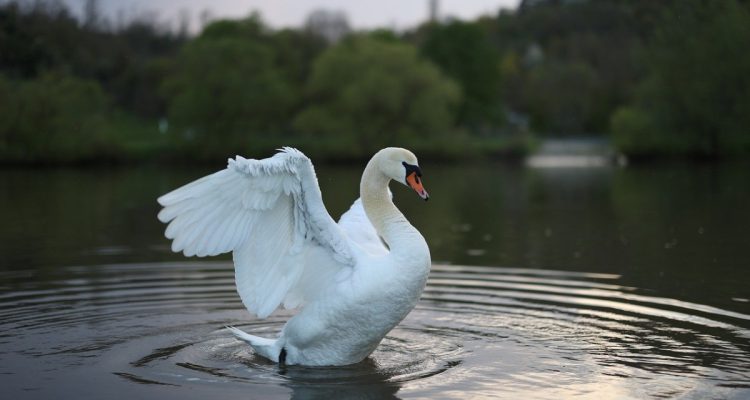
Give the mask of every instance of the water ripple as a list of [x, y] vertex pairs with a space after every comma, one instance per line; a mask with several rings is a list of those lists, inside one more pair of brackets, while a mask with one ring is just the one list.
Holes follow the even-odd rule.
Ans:
[[0, 292], [0, 375], [20, 378], [4, 380], [14, 398], [81, 395], [85, 383], [93, 379], [107, 383], [88, 387], [88, 394], [98, 398], [119, 390], [136, 396], [176, 398], [203, 397], [219, 386], [227, 397], [244, 397], [250, 391], [260, 397], [331, 398], [386, 398], [409, 397], [448, 398], [483, 397], [621, 397], [625, 398], [702, 397], [707, 394], [739, 399], [750, 395], [750, 315], [711, 306], [645, 294], [642, 290], [621, 284], [621, 276], [610, 274], [472, 266], [434, 265], [421, 302], [405, 321], [390, 333], [369, 359], [355, 366], [319, 368], [281, 367], [255, 355], [247, 345], [234, 339], [223, 327], [232, 324], [256, 335], [274, 337], [291, 313], [283, 310], [265, 320], [254, 320], [244, 311], [235, 291], [230, 263], [188, 263], [124, 264], [66, 268], [40, 280], [9, 272]]

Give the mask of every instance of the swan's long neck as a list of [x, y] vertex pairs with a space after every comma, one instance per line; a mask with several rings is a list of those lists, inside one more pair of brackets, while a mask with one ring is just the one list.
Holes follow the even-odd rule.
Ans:
[[371, 159], [364, 171], [360, 185], [360, 195], [366, 215], [375, 228], [377, 232], [387, 243], [392, 253], [398, 253], [402, 251], [409, 251], [409, 247], [417, 237], [422, 244], [424, 240], [417, 230], [413, 227], [393, 203], [388, 189], [388, 185], [391, 179], [384, 174], [378, 167], [378, 156]]

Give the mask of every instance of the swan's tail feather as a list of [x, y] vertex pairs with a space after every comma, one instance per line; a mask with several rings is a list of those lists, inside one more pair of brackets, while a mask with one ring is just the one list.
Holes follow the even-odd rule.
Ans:
[[254, 349], [256, 353], [275, 362], [279, 362], [280, 350], [278, 340], [259, 337], [257, 336], [251, 335], [237, 328], [230, 326], [225, 327], [238, 339], [247, 343]]

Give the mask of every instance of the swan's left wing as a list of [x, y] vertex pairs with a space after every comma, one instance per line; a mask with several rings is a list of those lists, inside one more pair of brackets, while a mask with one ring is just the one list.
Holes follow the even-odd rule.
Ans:
[[173, 240], [172, 250], [190, 256], [210, 256], [233, 251], [237, 289], [246, 307], [261, 318], [267, 316], [283, 302], [286, 308], [299, 306], [324, 290], [336, 274], [353, 267], [355, 263], [347, 238], [325, 209], [312, 164], [306, 156], [295, 149], [285, 148], [271, 158], [260, 160], [246, 159], [240, 156], [230, 160], [226, 169], [200, 179], [162, 196], [157, 200], [165, 208], [158, 214], [161, 222], [169, 222], [165, 235]]

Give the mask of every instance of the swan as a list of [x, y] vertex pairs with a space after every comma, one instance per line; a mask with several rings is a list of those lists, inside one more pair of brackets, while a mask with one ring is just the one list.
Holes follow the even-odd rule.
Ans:
[[259, 318], [265, 318], [280, 306], [300, 309], [285, 325], [276, 339], [256, 337], [233, 327], [227, 327], [237, 338], [249, 344], [256, 353], [274, 362], [287, 365], [336, 366], [358, 363], [372, 353], [381, 341], [415, 306], [425, 285], [431, 264], [429, 248], [423, 236], [407, 220], [392, 202], [389, 182], [393, 180], [410, 187], [425, 201], [429, 198], [421, 180], [422, 173], [414, 153], [402, 148], [385, 148], [374, 154], [364, 170], [360, 184], [360, 196], [337, 224], [326, 210], [311, 160], [298, 150], [286, 146], [270, 158], [259, 160], [238, 157], [228, 160], [227, 168], [181, 187], [158, 198], [159, 203], [163, 208], [158, 215], [159, 220], [168, 224], [164, 235], [172, 241], [171, 250], [189, 256], [211, 256], [232, 251], [237, 290], [245, 307]]

